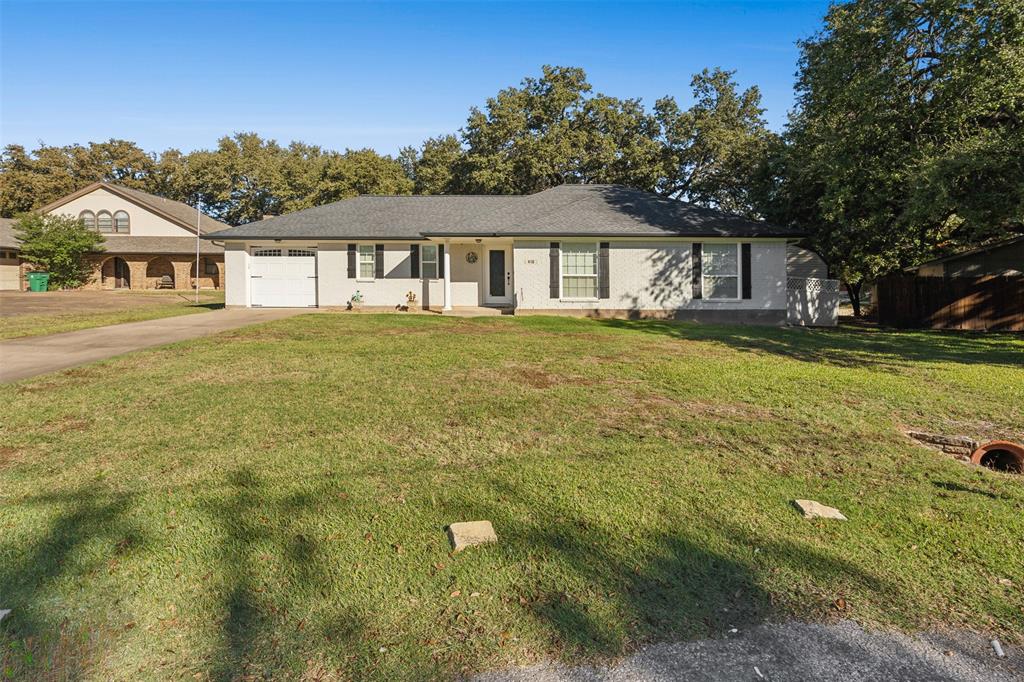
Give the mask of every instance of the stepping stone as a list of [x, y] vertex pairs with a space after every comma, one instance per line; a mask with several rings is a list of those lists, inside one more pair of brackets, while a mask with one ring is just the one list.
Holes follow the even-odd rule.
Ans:
[[824, 505], [814, 500], [809, 500], [797, 499], [792, 502], [803, 514], [805, 519], [822, 518], [841, 520], [848, 520], [838, 509]]
[[447, 529], [448, 537], [454, 552], [459, 552], [468, 547], [477, 545], [497, 542], [497, 537], [490, 521], [454, 522]]
[[0, 621], [2, 621], [10, 612], [11, 614], [11, 609], [0, 609]]

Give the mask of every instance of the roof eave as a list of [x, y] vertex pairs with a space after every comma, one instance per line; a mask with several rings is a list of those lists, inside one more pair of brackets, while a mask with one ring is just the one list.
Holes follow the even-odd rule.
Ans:
[[456, 238], [500, 238], [504, 237], [557, 238], [583, 238], [587, 237], [600, 238], [641, 238], [645, 239], [660, 238], [686, 239], [695, 238], [750, 239], [789, 239], [806, 237], [806, 233], [790, 232], [738, 234], [731, 234], [719, 232], [699, 232], [679, 233], [657, 232], [635, 232], [631, 233], [613, 232], [520, 232], [422, 232], [423, 236], [429, 238], [433, 237]]
[[423, 241], [424, 237], [420, 235], [398, 236], [353, 236], [347, 235], [341, 236], [280, 234], [272, 235], [225, 235], [221, 233], [212, 233], [200, 236], [202, 239], [224, 241], [254, 241], [258, 240], [289, 241], [412, 241]]

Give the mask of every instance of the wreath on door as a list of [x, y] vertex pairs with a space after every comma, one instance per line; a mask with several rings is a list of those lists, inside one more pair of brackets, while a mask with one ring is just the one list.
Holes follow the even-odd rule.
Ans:
[[478, 257], [475, 251], [469, 251], [466, 256], [466, 261], [471, 264], [476, 263], [478, 259]]

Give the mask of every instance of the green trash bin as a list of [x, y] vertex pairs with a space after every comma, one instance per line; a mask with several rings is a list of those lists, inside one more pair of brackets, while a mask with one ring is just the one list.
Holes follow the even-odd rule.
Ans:
[[27, 276], [30, 291], [35, 292], [46, 292], [48, 288], [49, 272], [29, 272]]

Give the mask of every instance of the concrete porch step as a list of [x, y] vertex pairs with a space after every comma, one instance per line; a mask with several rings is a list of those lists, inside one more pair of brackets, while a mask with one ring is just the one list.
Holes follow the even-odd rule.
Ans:
[[441, 310], [442, 315], [451, 316], [469, 317], [510, 315], [514, 314], [514, 308], [508, 307], [472, 306], [457, 306], [450, 310]]

